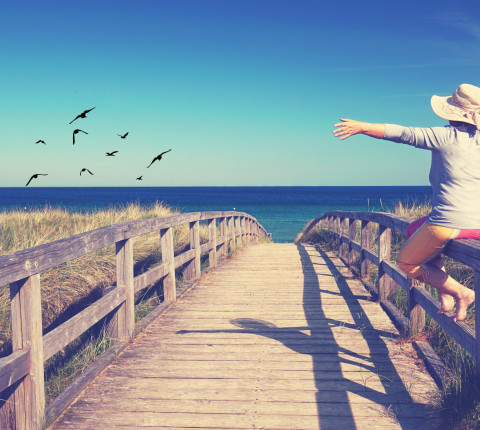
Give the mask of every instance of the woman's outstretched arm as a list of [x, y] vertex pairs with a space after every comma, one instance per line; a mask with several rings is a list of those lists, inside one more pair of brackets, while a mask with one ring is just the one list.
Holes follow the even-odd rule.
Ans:
[[334, 124], [335, 129], [333, 132], [336, 137], [340, 137], [341, 141], [345, 139], [356, 134], [363, 134], [372, 137], [380, 139], [384, 138], [385, 130], [385, 124], [375, 123], [360, 122], [355, 120], [340, 118], [341, 123]]

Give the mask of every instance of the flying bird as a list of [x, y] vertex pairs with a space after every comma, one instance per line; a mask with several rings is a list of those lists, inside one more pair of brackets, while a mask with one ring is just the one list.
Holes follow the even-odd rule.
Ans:
[[75, 129], [73, 132], [73, 146], [75, 143], [75, 136], [78, 132], [82, 132], [86, 134], [88, 134], [88, 133], [84, 131], [79, 129]]
[[171, 151], [171, 149], [170, 149], [167, 151], [163, 152], [153, 159], [149, 166], [147, 166], [147, 168], [151, 166], [155, 161], [160, 160], [162, 159], [162, 155]]
[[106, 156], [116, 156], [113, 154], [118, 153], [118, 151], [115, 151], [111, 152], [106, 152]]
[[141, 175], [141, 176], [136, 178], [136, 180], [143, 180], [143, 175]]
[[46, 145], [45, 141], [43, 140], [37, 140], [39, 141], [35, 142], [36, 144], [41, 143], [45, 144]]
[[33, 179], [39, 178], [37, 177], [40, 176], [46, 176], [49, 174], [35, 174], [31, 176], [31, 177], [25, 186], [28, 186], [29, 184], [32, 180]]
[[74, 120], [72, 120], [69, 124], [73, 123], [76, 119], [81, 118], [86, 118], [86, 114], [93, 110], [94, 109], [95, 109], [95, 107], [88, 110], [86, 110], [80, 114], [75, 117]]
[[91, 174], [91, 175], [95, 175], [89, 170], [90, 169], [84, 168], [80, 171], [80, 175], [81, 177], [82, 173], [86, 171], [87, 172]]
[[116, 134], [119, 136], [123, 139], [125, 139], [129, 133], [130, 132], [126, 132], [124, 135]]

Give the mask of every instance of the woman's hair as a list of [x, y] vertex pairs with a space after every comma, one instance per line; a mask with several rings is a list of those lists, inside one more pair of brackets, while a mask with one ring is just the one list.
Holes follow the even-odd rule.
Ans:
[[465, 127], [463, 126], [471, 127], [472, 125], [472, 124], [464, 122], [458, 121], [449, 120], [450, 125], [454, 127]]

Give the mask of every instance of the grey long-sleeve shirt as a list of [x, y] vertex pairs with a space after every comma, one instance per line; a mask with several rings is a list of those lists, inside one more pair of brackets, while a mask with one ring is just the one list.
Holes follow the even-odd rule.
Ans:
[[427, 221], [432, 224], [459, 229], [480, 229], [480, 131], [473, 126], [469, 127], [454, 127], [450, 126], [426, 128], [406, 127], [390, 124], [385, 124], [385, 130], [384, 139], [432, 151], [432, 159], [429, 179], [433, 189], [432, 210]]

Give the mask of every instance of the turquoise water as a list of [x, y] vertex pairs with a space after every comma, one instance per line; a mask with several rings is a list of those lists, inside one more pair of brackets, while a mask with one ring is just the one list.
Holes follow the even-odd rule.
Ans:
[[431, 188], [426, 186], [370, 187], [357, 187], [117, 187], [79, 188], [34, 187], [10, 188], [0, 188], [0, 210], [5, 211], [13, 209], [29, 210], [47, 205], [63, 208], [74, 211], [84, 211], [114, 207], [134, 202], [146, 205], [161, 201], [184, 212], [215, 210], [235, 210], [252, 214], [272, 235], [275, 242], [291, 242], [308, 221], [329, 210], [382, 211], [393, 206], [397, 201], [413, 201], [422, 202], [430, 198]]

